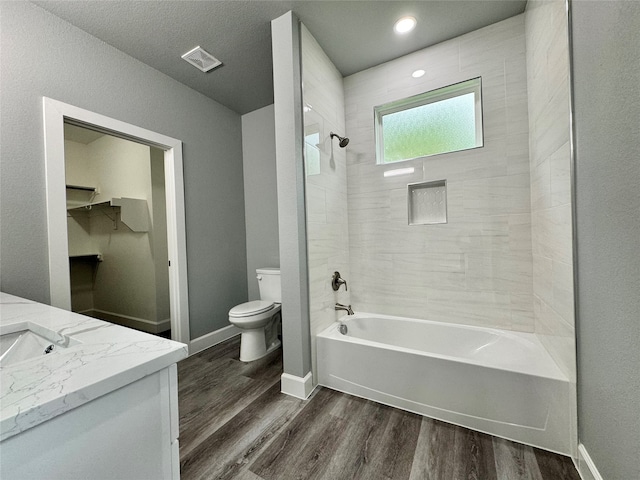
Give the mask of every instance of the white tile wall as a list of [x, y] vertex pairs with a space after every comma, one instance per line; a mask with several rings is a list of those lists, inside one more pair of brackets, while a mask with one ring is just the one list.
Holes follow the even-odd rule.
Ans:
[[575, 382], [575, 366], [572, 247], [569, 126], [569, 61], [567, 23], [564, 0], [545, 1], [529, 0], [525, 14], [529, 100], [529, 110], [532, 240], [533, 262], [533, 287], [535, 332], [566, 375]]
[[320, 174], [306, 176], [305, 186], [307, 221], [309, 284], [313, 377], [316, 378], [316, 335], [345, 313], [334, 311], [335, 302], [349, 304], [349, 293], [343, 288], [336, 292], [329, 286], [333, 271], [339, 271], [351, 290], [353, 284], [349, 266], [347, 207], [347, 170], [346, 149], [339, 148], [337, 140], [330, 140], [330, 131], [345, 135], [345, 109], [342, 77], [307, 29], [302, 26], [302, 57], [303, 101], [312, 109], [304, 114], [305, 129], [317, 129], [320, 133]]
[[[524, 14], [499, 23], [350, 76], [344, 79], [347, 134], [351, 139], [347, 155], [349, 232], [352, 300], [355, 309], [449, 322], [479, 325], [533, 332], [533, 277], [531, 239], [531, 206], [528, 135], [528, 114]], [[376, 166], [372, 107], [478, 76], [482, 77], [484, 117], [484, 147], [467, 151], [434, 156], [386, 166]], [[448, 224], [409, 226], [407, 216], [407, 183], [445, 180], [447, 184]], [[414, 174], [384, 178], [384, 170], [414, 166]], [[418, 80], [409, 75], [417, 68], [424, 68], [427, 74]]]

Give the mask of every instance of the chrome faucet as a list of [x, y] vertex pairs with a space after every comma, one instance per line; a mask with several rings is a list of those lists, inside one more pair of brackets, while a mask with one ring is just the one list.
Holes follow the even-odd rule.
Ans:
[[349, 290], [348, 289], [347, 286], [347, 282], [343, 279], [341, 277], [339, 272], [335, 271], [332, 277], [332, 283], [331, 281], [332, 288], [334, 291], [338, 291], [341, 285], [344, 284], [345, 286], [345, 291]]
[[345, 305], [338, 303], [335, 304], [335, 309], [336, 311], [343, 310], [347, 312], [347, 315], [354, 315], [351, 305]]

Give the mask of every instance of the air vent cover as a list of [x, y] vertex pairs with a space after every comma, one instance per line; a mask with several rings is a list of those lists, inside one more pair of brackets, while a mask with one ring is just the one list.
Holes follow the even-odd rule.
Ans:
[[207, 72], [218, 66], [223, 63], [217, 59], [203, 49], [199, 46], [198, 46], [181, 56], [183, 59], [197, 68], [203, 72]]

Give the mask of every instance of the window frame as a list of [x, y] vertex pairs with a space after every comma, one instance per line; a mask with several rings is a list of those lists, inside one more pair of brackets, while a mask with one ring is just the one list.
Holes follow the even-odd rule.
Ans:
[[[470, 79], [405, 98], [374, 107], [374, 132], [376, 147], [376, 165], [388, 165], [433, 156], [484, 147], [483, 128], [482, 85], [482, 77], [475, 77]], [[474, 94], [476, 140], [476, 145], [465, 149], [453, 150], [388, 162], [384, 162], [384, 143], [382, 119], [386, 115], [403, 111], [442, 101], [470, 93]]]

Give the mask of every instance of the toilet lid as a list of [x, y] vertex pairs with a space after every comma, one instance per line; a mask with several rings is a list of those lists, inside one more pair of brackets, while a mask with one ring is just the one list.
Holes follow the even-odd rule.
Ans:
[[265, 312], [273, 308], [275, 302], [269, 301], [259, 300], [244, 303], [236, 306], [232, 308], [229, 312], [229, 316], [234, 317], [244, 317], [248, 316], [255, 315]]

